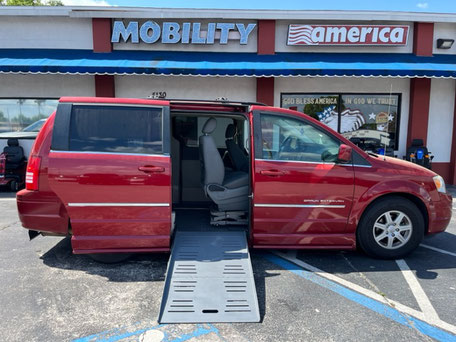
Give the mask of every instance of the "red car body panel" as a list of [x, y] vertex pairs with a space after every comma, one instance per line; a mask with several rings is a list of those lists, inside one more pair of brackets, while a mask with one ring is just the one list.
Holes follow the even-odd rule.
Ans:
[[41, 163], [39, 181], [39, 191], [22, 190], [17, 193], [17, 202], [19, 217], [24, 227], [29, 229], [57, 235], [67, 235], [69, 226], [69, 218], [64, 205], [55, 192], [51, 190], [48, 180], [48, 173], [49, 153], [52, 137], [52, 132], [55, 115], [55, 111], [47, 120], [37, 137], [32, 148], [30, 155], [37, 155], [41, 157]]
[[[171, 220], [171, 164], [169, 156], [104, 154], [100, 153], [79, 153], [50, 151], [49, 177], [51, 187], [63, 202], [71, 220], [73, 250], [119, 248], [169, 248]], [[139, 167], [161, 167], [161, 172], [156, 174], [140, 171]]]
[[[435, 173], [419, 166], [393, 158], [370, 156], [342, 136], [305, 114], [285, 109], [262, 106], [251, 106], [248, 116], [250, 127], [251, 188], [253, 195], [250, 219], [250, 245], [257, 248], [352, 249], [356, 247], [356, 229], [363, 214], [368, 206], [383, 196], [394, 194], [412, 199], [422, 211], [428, 233], [435, 233], [445, 230], [451, 218], [452, 197], [437, 191], [432, 178]], [[53, 125], [55, 117], [55, 112], [47, 121], [36, 140], [31, 154], [42, 157], [38, 191], [22, 190], [16, 195], [21, 222], [25, 228], [61, 235], [68, 234], [71, 222], [72, 243], [75, 253], [124, 252], [156, 252], [169, 250], [171, 227], [171, 161], [168, 155], [127, 155], [50, 151]], [[255, 159], [255, 130], [253, 116], [258, 112], [278, 113], [300, 118], [308, 121], [333, 135], [365, 159], [371, 166], [330, 163], [312, 163]], [[102, 98], [80, 98], [66, 97], [59, 102], [168, 106], [173, 110], [186, 110], [232, 112], [238, 111], [237, 107], [211, 103], [189, 103], [134, 99]], [[159, 168], [160, 172], [152, 175], [139, 170], [143, 166]], [[306, 204], [331, 204], [333, 207], [307, 207]], [[151, 205], [127, 206], [130, 203], [142, 203]], [[296, 206], [280, 207], [280, 204], [296, 204]], [[109, 206], [98, 205], [107, 202]]]

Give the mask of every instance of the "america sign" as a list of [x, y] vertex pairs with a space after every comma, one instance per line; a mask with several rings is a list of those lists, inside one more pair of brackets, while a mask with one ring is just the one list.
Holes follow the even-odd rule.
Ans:
[[314, 24], [310, 25], [304, 24], [289, 24], [287, 45], [292, 45], [406, 45], [408, 37], [409, 25], [322, 25]]

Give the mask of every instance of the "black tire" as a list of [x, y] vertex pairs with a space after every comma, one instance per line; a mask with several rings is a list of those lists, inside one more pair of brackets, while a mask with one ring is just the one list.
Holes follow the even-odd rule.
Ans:
[[16, 192], [20, 189], [19, 188], [17, 181], [13, 180], [10, 183], [10, 188], [12, 192]]
[[125, 261], [131, 257], [131, 253], [102, 253], [98, 254], [88, 254], [89, 257], [95, 261], [100, 263], [109, 264], [119, 263]]
[[[357, 239], [360, 246], [365, 253], [375, 258], [388, 259], [397, 259], [402, 258], [417, 248], [424, 236], [425, 225], [423, 215], [414, 203], [400, 196], [389, 196], [378, 200], [369, 207], [363, 215], [359, 223], [357, 231]], [[380, 227], [388, 227], [387, 229], [379, 228]], [[405, 217], [400, 215], [405, 213]], [[376, 241], [375, 236], [380, 241]], [[397, 237], [400, 233], [400, 239]], [[407, 228], [411, 225], [411, 229]], [[388, 217], [391, 220], [387, 221]]]

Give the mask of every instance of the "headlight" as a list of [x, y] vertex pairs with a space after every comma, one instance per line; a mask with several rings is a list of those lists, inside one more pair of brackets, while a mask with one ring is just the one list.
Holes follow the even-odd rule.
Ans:
[[433, 179], [434, 182], [438, 191], [439, 192], [446, 193], [446, 189], [444, 180], [441, 176], [437, 175], [438, 176], [434, 176]]

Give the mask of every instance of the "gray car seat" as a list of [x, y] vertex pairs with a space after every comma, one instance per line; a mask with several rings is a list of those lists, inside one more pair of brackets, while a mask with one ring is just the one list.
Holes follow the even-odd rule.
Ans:
[[199, 139], [203, 184], [205, 192], [210, 199], [217, 205], [219, 211], [223, 212], [232, 211], [241, 211], [246, 212], [248, 209], [249, 180], [248, 173], [244, 172], [236, 171], [225, 174], [225, 168], [221, 157], [213, 138], [210, 134], [216, 129], [216, 118], [209, 118], [206, 122], [202, 130], [203, 135]]
[[233, 124], [229, 124], [226, 129], [225, 135], [226, 141], [225, 141], [228, 153], [233, 164], [235, 170], [239, 171], [248, 172], [249, 170], [249, 164], [248, 157], [241, 148], [235, 140], [237, 135], [237, 127]]

